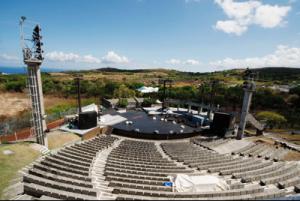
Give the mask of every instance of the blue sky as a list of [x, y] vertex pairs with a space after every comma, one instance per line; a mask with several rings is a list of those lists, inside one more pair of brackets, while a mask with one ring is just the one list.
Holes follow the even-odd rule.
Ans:
[[[135, 68], [170, 68], [182, 70], [199, 72], [246, 67], [281, 66], [300, 67], [300, 2], [296, 0], [267, 0], [263, 1], [249, 0], [113, 0], [51, 0], [45, 1], [29, 0], [25, 1], [11, 0], [2, 0], [0, 8], [0, 65], [11, 66], [18, 66], [23, 65], [19, 38], [19, 28], [18, 23], [20, 16], [25, 15], [28, 20], [36, 21], [41, 25], [45, 52], [45, 60], [43, 66], [57, 68], [80, 69], [94, 68], [110, 66], [130, 69]], [[30, 34], [30, 29], [33, 24], [29, 23], [25, 32]]]

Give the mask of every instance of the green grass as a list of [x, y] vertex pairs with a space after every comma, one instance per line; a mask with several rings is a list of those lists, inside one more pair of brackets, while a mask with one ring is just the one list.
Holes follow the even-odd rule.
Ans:
[[[0, 199], [5, 199], [3, 192], [4, 189], [9, 186], [11, 180], [15, 178], [17, 175], [18, 171], [38, 158], [40, 154], [39, 152], [34, 150], [30, 147], [30, 143], [21, 143], [17, 144], [14, 144], [0, 145]], [[5, 150], [10, 150], [14, 152], [14, 154], [12, 155], [4, 155], [3, 152]]]

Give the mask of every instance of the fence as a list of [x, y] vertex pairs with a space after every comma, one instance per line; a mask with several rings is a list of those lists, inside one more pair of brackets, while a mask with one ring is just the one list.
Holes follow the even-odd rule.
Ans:
[[[0, 123], [0, 140], [3, 144], [3, 142], [8, 142], [27, 139], [29, 138], [31, 134], [30, 129], [31, 125], [30, 123], [30, 119], [31, 117], [29, 113], [25, 115], [24, 115], [20, 118], [11, 119], [7, 121], [3, 122]], [[47, 116], [46, 121], [47, 122], [52, 122], [47, 124], [47, 129], [52, 129], [61, 125], [64, 123], [64, 116], [77, 113], [76, 112], [76, 108], [71, 108], [70, 110], [63, 112], [55, 113]]]

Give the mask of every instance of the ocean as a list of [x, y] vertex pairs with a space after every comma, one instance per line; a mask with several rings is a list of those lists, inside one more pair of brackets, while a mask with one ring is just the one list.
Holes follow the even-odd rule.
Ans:
[[[10, 74], [26, 74], [27, 72], [25, 67], [0, 67], [0, 75], [1, 73]], [[60, 72], [65, 70], [62, 69], [57, 69], [53, 68], [41, 67], [41, 71], [44, 72]]]

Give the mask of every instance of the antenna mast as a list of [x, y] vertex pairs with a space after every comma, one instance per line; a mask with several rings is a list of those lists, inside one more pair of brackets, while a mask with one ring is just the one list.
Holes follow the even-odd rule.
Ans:
[[[29, 93], [31, 100], [32, 108], [32, 112], [33, 132], [36, 137], [37, 143], [43, 145], [47, 147], [48, 145], [46, 136], [45, 132], [47, 128], [45, 119], [46, 117], [44, 109], [44, 105], [43, 96], [41, 75], [40, 68], [41, 63], [42, 65], [43, 58], [42, 54], [43, 52], [42, 47], [43, 43], [41, 41], [42, 37], [40, 34], [41, 29], [38, 24], [34, 26], [31, 39], [25, 39], [24, 29], [24, 25], [26, 17], [22, 16], [20, 19], [20, 37], [24, 63], [27, 65], [28, 85]], [[32, 45], [32, 48], [29, 48], [29, 45], [27, 45], [26, 41]]]

